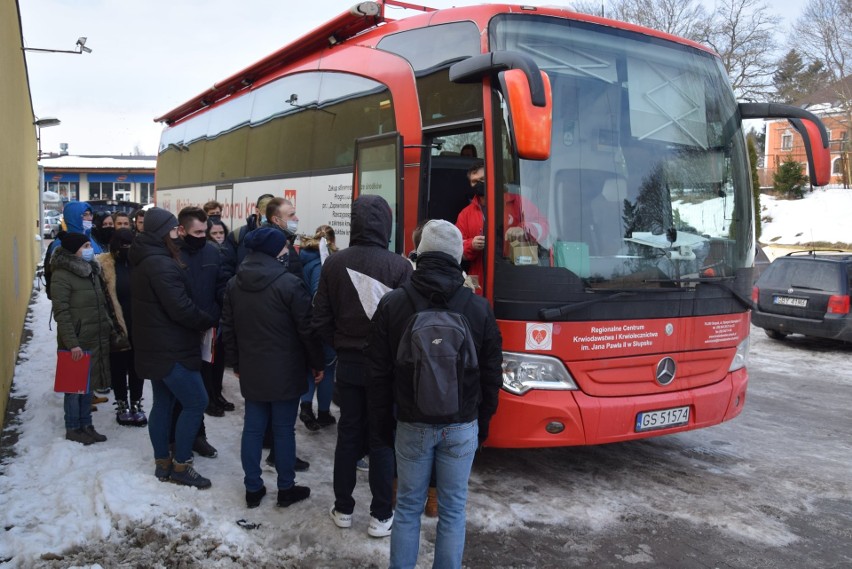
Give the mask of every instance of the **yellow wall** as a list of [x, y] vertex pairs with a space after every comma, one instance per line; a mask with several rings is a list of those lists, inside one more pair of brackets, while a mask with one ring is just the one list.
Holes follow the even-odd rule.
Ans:
[[17, 0], [0, 0], [0, 417], [4, 416], [32, 288], [35, 269], [41, 253], [40, 241], [35, 238], [39, 235], [37, 150], [32, 106], [22, 43], [18, 5]]

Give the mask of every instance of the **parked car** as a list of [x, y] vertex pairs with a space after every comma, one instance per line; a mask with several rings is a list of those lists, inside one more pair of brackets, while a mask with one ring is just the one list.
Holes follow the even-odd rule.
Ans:
[[57, 210], [45, 210], [43, 216], [43, 237], [51, 239], [54, 239], [61, 229], [61, 222], [62, 214]]
[[129, 215], [137, 210], [142, 206], [136, 202], [120, 200], [87, 200], [87, 203], [92, 207], [93, 213], [104, 212], [112, 213], [121, 212], [127, 213]]
[[774, 260], [764, 271], [754, 286], [752, 297], [754, 304], [752, 315], [753, 324], [763, 329], [770, 338], [781, 340], [789, 334], [803, 334], [807, 336], [852, 342], [852, 316], [850, 312], [850, 295], [852, 287], [852, 253], [817, 251], [792, 252]]

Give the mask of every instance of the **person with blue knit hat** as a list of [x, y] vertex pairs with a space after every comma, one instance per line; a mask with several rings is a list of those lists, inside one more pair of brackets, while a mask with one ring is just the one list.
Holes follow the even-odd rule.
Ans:
[[296, 449], [295, 444], [295, 424], [301, 396], [307, 389], [304, 378], [311, 369], [316, 382], [322, 381], [324, 362], [321, 340], [311, 330], [311, 297], [303, 280], [288, 271], [284, 263], [288, 254], [287, 236], [279, 229], [262, 227], [245, 235], [245, 245], [250, 251], [227, 286], [221, 323], [226, 350], [226, 364], [239, 371], [240, 390], [245, 400], [245, 414], [241, 445], [241, 458], [244, 475], [246, 505], [250, 508], [257, 507], [267, 492], [260, 472], [264, 434], [268, 424], [272, 424], [274, 459], [277, 476], [277, 505], [284, 508], [309, 497], [310, 488], [295, 484]]

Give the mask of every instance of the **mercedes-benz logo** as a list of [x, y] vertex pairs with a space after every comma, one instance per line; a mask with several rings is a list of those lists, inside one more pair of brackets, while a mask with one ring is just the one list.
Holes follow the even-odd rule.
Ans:
[[656, 380], [659, 384], [664, 386], [669, 384], [674, 380], [676, 372], [676, 364], [673, 358], [669, 357], [665, 357], [658, 362], [656, 369]]

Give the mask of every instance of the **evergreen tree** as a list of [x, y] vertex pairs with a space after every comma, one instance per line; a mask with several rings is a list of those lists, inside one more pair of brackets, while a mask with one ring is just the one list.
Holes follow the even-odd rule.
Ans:
[[775, 99], [782, 103], [794, 104], [810, 93], [817, 91], [827, 86], [832, 80], [831, 74], [822, 61], [815, 60], [807, 64], [797, 49], [792, 49], [777, 62], [777, 69], [773, 76], [773, 81], [775, 89]]
[[787, 158], [779, 167], [775, 173], [773, 179], [775, 191], [785, 197], [799, 199], [804, 197], [804, 186], [809, 183], [809, 178], [804, 172], [804, 166], [792, 158]]

